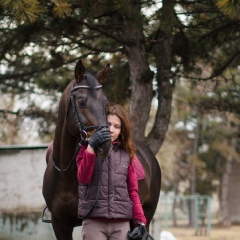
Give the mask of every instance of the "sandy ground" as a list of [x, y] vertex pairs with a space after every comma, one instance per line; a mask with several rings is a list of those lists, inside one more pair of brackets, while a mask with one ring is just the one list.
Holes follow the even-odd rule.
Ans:
[[200, 235], [196, 236], [195, 231], [194, 229], [190, 228], [169, 228], [168, 231], [169, 231], [174, 235], [177, 240], [240, 240], [240, 225], [233, 225], [235, 226], [228, 227], [212, 226], [211, 229], [210, 234], [206, 236], [207, 235]]
[[[169, 228], [168, 231], [169, 231], [174, 235], [177, 240], [240, 240], [240, 225], [235, 226], [237, 225], [226, 228], [217, 226], [212, 226], [211, 230], [210, 235], [206, 236], [202, 235], [196, 236], [195, 234], [195, 230], [192, 228]], [[2, 236], [1, 231], [0, 232], [0, 240], [14, 240], [17, 238], [6, 238]], [[77, 238], [75, 239], [79, 239], [80, 233]], [[160, 240], [156, 238], [155, 240]]]

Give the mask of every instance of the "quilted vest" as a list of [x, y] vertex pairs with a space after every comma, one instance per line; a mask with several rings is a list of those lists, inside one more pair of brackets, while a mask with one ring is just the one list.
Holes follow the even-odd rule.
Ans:
[[[97, 192], [99, 175], [101, 180], [100, 185], [100, 192], [99, 199], [97, 205], [88, 217], [94, 218], [121, 219], [132, 219], [132, 203], [129, 196], [127, 185], [128, 167], [130, 163], [130, 158], [127, 152], [119, 146], [114, 146], [109, 156], [106, 159], [96, 158], [95, 163], [94, 170], [91, 182], [86, 185], [79, 183], [78, 192], [79, 196], [78, 211], [78, 216], [84, 216], [91, 208], [95, 200]], [[102, 171], [100, 173], [101, 166], [103, 160]]]

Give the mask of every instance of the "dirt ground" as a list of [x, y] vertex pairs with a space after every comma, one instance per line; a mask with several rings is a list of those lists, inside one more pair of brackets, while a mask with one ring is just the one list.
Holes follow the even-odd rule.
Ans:
[[236, 225], [229, 227], [225, 227], [214, 225], [210, 227], [212, 228], [211, 229], [210, 234], [206, 236], [207, 235], [200, 235], [196, 236], [195, 231], [194, 229], [190, 228], [169, 228], [168, 231], [169, 231], [175, 236], [177, 240], [240, 240], [240, 225]]

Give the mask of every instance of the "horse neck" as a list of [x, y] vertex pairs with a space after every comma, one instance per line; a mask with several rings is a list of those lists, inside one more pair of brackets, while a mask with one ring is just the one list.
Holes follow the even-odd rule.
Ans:
[[55, 158], [55, 161], [59, 163], [60, 164], [64, 164], [64, 165], [70, 162], [74, 154], [77, 147], [77, 139], [71, 135], [68, 131], [66, 125], [65, 127], [57, 129], [55, 133], [55, 136], [53, 144], [53, 154]]
[[55, 158], [55, 162], [59, 164], [59, 166], [70, 162], [74, 154], [75, 150], [77, 146], [78, 140], [77, 138], [72, 136], [68, 130], [66, 123], [66, 117], [67, 109], [69, 101], [67, 100], [66, 102], [66, 97], [65, 92], [60, 100], [58, 117], [56, 127], [54, 140], [53, 145], [53, 154]]

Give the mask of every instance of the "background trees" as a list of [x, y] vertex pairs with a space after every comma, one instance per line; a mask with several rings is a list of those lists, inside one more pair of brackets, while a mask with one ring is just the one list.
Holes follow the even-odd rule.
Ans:
[[[1, 106], [2, 124], [14, 124], [16, 133], [27, 123], [33, 130], [37, 129], [43, 141], [49, 142], [54, 130], [54, 124], [57, 113], [56, 105], [62, 91], [73, 77], [73, 67], [80, 56], [91, 72], [110, 61], [112, 69], [110, 77], [104, 88], [110, 100], [125, 104], [134, 120], [133, 137], [146, 142], [156, 155], [165, 140], [166, 134], [169, 128], [170, 145], [177, 145], [172, 149], [174, 166], [178, 166], [173, 179], [167, 176], [170, 186], [177, 186], [178, 179], [183, 179], [186, 172], [191, 173], [189, 192], [210, 192], [214, 189], [203, 189], [208, 181], [223, 176], [228, 154], [223, 154], [219, 147], [218, 141], [233, 149], [232, 138], [236, 139], [235, 153], [239, 143], [237, 131], [239, 124], [239, 18], [239, 1], [177, 1], [173, 0], [153, 1], [128, 0], [78, 1], [63, 0], [47, 1], [42, 0], [14, 1], [2, 0], [0, 4], [0, 62], [1, 98], [9, 97], [11, 101]], [[16, 137], [8, 141], [10, 134], [8, 128], [2, 128], [0, 138], [3, 143], [18, 143], [22, 141]], [[23, 98], [27, 104], [18, 104]], [[234, 115], [234, 121], [225, 120]]]

